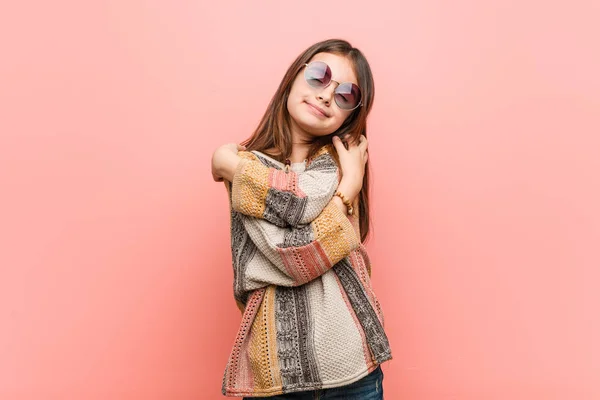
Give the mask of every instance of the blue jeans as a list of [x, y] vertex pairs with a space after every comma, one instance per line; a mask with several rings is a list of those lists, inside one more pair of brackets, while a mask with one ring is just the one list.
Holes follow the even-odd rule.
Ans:
[[[270, 400], [363, 400], [383, 400], [383, 388], [382, 384], [383, 378], [383, 373], [380, 366], [379, 366], [368, 375], [357, 381], [348, 385], [334, 388], [323, 389], [312, 391], [303, 391], [264, 398]], [[245, 398], [242, 400], [249, 400], [253, 398]]]

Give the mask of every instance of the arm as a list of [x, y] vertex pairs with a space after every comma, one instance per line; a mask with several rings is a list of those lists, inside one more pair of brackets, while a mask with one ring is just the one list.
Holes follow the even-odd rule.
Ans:
[[323, 210], [310, 224], [303, 227], [292, 227], [284, 228], [276, 226], [264, 220], [243, 216], [243, 226], [248, 235], [266, 262], [259, 268], [253, 268], [252, 272], [246, 271], [255, 281], [270, 282], [274, 276], [283, 275], [289, 278], [290, 285], [297, 286], [308, 282], [322, 275], [360, 246], [360, 240], [350, 221], [332, 200], [325, 206]]
[[253, 217], [264, 219], [280, 227], [290, 226], [295, 227], [305, 225], [315, 220], [332, 198], [338, 185], [339, 178], [337, 165], [331, 156], [325, 152], [319, 154], [304, 172], [299, 173], [281, 170], [264, 165], [253, 153], [245, 152], [240, 152], [241, 158], [233, 174], [232, 187], [232, 206], [234, 210]]
[[[355, 198], [361, 190], [365, 163], [367, 158], [366, 149], [366, 138], [361, 135], [360, 144], [350, 141], [347, 149], [338, 137], [333, 137], [333, 144], [338, 154], [344, 174], [339, 182], [339, 170], [327, 148], [322, 148], [305, 172], [298, 174], [292, 171], [285, 172], [276, 168], [270, 168], [265, 165], [251, 152], [237, 151], [244, 149], [234, 144], [223, 145], [214, 152], [212, 161], [213, 177], [216, 181], [224, 179], [232, 183], [233, 201], [233, 209], [246, 215], [267, 220], [279, 226], [297, 226], [309, 223], [315, 219], [332, 198], [336, 189], [341, 191], [345, 196], [351, 199]], [[346, 208], [342, 201], [335, 196], [334, 204], [346, 214]]]
[[[346, 209], [339, 197], [335, 196], [326, 205], [322, 211], [310, 224], [299, 227], [281, 227], [260, 218], [251, 217], [239, 212], [232, 212], [232, 244], [234, 267], [236, 271], [236, 288], [242, 293], [272, 284], [283, 286], [296, 286], [310, 281], [321, 275], [361, 245], [357, 230], [346, 216]], [[356, 165], [364, 165], [367, 141], [363, 139], [361, 147], [351, 143], [347, 151], [339, 140], [335, 140], [336, 149], [341, 155], [342, 166], [347, 165], [347, 174], [339, 184], [338, 189], [347, 196], [353, 197], [357, 195], [362, 181], [362, 171], [351, 166]], [[236, 150], [222, 157], [231, 160], [234, 167], [229, 173], [217, 170], [217, 175], [226, 179], [226, 187], [230, 193], [229, 199], [232, 203], [232, 191], [234, 172], [242, 161]]]

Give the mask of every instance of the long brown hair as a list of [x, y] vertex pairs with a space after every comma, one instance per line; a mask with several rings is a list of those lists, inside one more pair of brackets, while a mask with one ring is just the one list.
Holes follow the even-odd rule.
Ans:
[[[242, 144], [246, 147], [248, 151], [255, 150], [260, 151], [282, 162], [292, 154], [292, 142], [290, 116], [287, 109], [287, 99], [296, 76], [302, 69], [316, 54], [324, 52], [346, 57], [351, 61], [362, 93], [362, 107], [357, 107], [336, 131], [328, 135], [315, 138], [310, 147], [308, 157], [312, 158], [322, 146], [331, 145], [333, 136], [338, 135], [343, 138], [345, 134], [350, 134], [350, 140], [358, 141], [361, 135], [367, 136], [366, 121], [374, 100], [374, 83], [372, 73], [368, 63], [361, 51], [351, 46], [347, 41], [338, 39], [331, 39], [314, 44], [298, 56], [288, 69], [281, 82], [257, 128], [250, 138], [246, 139]], [[367, 240], [370, 228], [369, 207], [369, 165], [367, 161], [361, 192], [359, 194], [359, 223], [362, 243]], [[336, 151], [331, 151], [334, 157], [339, 166], [339, 161]]]

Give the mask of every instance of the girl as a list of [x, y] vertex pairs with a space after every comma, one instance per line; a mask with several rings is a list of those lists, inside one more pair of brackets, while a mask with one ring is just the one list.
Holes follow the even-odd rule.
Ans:
[[212, 170], [214, 181], [225, 181], [231, 208], [231, 242], [234, 273], [234, 296], [242, 314], [242, 321], [225, 370], [222, 391], [225, 396], [268, 397], [275, 399], [383, 399], [381, 363], [392, 358], [388, 340], [383, 328], [384, 317], [370, 283], [371, 265], [364, 246], [369, 230], [369, 213], [366, 120], [373, 104], [374, 86], [371, 70], [363, 54], [344, 40], [327, 40], [309, 47], [290, 66], [254, 134], [241, 145], [229, 144], [220, 147], [213, 153]]

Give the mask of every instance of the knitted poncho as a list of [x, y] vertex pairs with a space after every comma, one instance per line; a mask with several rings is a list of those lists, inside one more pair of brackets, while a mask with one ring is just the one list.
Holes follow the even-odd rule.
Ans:
[[242, 320], [224, 374], [222, 391], [225, 396], [265, 397], [286, 393], [343, 386], [361, 379], [383, 362], [392, 358], [388, 340], [384, 331], [384, 316], [370, 284], [371, 266], [366, 250], [360, 241], [358, 216], [346, 216], [332, 200], [340, 179], [339, 170], [331, 154], [335, 150], [330, 146], [323, 147], [309, 164], [294, 163], [287, 173], [283, 164], [259, 152], [238, 152], [242, 158], [231, 183], [226, 181], [231, 207], [231, 243], [234, 274], [234, 296], [239, 308], [243, 311]]

